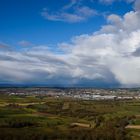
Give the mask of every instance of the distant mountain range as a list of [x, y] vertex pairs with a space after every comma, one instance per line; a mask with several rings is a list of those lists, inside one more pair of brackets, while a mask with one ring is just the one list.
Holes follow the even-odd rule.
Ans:
[[75, 86], [68, 86], [54, 85], [39, 84], [0, 84], [0, 88], [27, 88], [34, 87], [38, 87], [42, 88], [40, 87], [44, 88], [42, 87], [51, 88], [93, 88], [97, 89], [95, 88], [100, 89], [98, 88], [105, 89], [113, 89], [111, 88], [116, 89], [140, 89], [140, 87], [129, 87], [131, 88], [127, 87], [128, 88], [124, 87], [116, 87], [118, 86], [111, 87], [103, 85], [104, 86], [79, 86], [81, 85]]

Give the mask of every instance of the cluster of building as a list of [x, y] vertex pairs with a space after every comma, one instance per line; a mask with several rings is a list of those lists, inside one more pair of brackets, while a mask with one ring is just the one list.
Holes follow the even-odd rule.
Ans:
[[4, 93], [10, 95], [16, 95], [25, 96], [29, 95], [42, 96], [50, 96], [58, 98], [72, 98], [76, 99], [91, 100], [125, 100], [140, 99], [140, 89], [103, 89], [85, 88], [62, 88], [64, 89], [58, 88], [6, 88], [2, 89], [1, 87], [0, 92], [0, 93]]

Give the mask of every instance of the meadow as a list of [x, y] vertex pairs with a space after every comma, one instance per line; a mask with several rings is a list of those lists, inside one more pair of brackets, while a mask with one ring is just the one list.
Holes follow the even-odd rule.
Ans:
[[101, 101], [94, 101], [80, 100], [65, 98], [58, 98], [43, 96], [37, 96], [11, 95], [1, 94], [0, 97], [0, 140], [140, 140], [140, 100], [127, 100], [115, 101], [111, 100]]

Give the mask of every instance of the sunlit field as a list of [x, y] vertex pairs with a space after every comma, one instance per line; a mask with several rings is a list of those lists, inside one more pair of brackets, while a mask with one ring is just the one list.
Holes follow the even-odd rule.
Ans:
[[11, 95], [13, 96], [5, 95], [0, 95], [0, 139], [3, 140], [48, 140], [59, 140], [63, 139], [78, 140], [127, 140], [139, 140], [140, 138], [139, 131], [140, 133], [140, 101], [136, 100], [112, 101], [88, 101], [71, 99], [61, 98], [57, 98], [41, 96], [27, 96]]

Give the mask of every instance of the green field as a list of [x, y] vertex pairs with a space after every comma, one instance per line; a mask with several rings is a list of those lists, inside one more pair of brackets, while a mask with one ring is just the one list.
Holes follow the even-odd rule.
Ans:
[[12, 96], [1, 94], [0, 97], [0, 140], [68, 140], [128, 140], [140, 140], [140, 129], [130, 129], [125, 126], [132, 125], [140, 125], [140, 101], [136, 100], [114, 101], [86, 101], [62, 98], [58, 98], [34, 96], [16, 96], [12, 95]]

